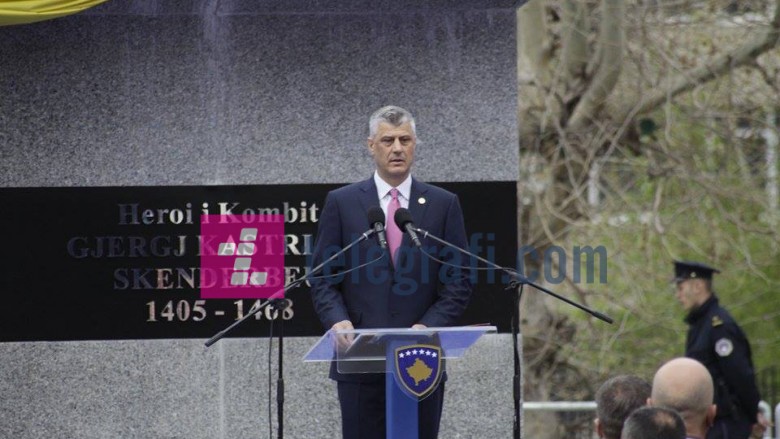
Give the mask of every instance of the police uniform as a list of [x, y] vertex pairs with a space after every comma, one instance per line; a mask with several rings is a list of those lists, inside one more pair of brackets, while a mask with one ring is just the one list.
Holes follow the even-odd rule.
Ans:
[[[715, 390], [715, 403], [718, 407], [715, 422], [708, 432], [707, 439], [745, 439], [749, 437], [758, 412], [759, 394], [756, 384], [750, 345], [744, 333], [728, 312], [719, 305], [718, 299], [713, 293], [699, 308], [691, 310], [685, 320], [689, 325], [686, 343], [686, 356], [697, 360], [707, 367], [712, 377]], [[713, 274], [720, 271], [700, 263], [675, 261], [675, 279], [677, 283], [696, 278], [711, 279]]]

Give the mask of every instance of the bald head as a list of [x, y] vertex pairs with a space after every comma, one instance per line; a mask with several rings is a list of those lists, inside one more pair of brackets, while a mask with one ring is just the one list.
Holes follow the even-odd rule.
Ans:
[[672, 408], [681, 414], [687, 425], [692, 422], [701, 423], [707, 418], [708, 412], [713, 406], [713, 395], [714, 391], [713, 382], [709, 372], [700, 362], [689, 358], [676, 358], [664, 364], [655, 374], [652, 387], [651, 398], [651, 405]]

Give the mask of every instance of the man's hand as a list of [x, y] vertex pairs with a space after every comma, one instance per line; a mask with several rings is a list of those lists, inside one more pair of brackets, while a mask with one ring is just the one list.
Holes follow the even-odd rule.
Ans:
[[423, 324], [421, 324], [417, 323], [419, 324], [415, 324], [410, 328], [415, 329], [423, 329], [427, 328], [427, 326]]
[[757, 423], [753, 425], [751, 435], [752, 438], [759, 438], [763, 437], [764, 433], [768, 428], [772, 426], [770, 421], [766, 419], [762, 411], [757, 414]]
[[331, 329], [336, 330], [354, 330], [354, 328], [350, 320], [344, 320], [334, 324]]
[[[343, 352], [351, 345], [354, 340], [354, 334], [336, 334], [336, 345], [338, 352]], [[336, 331], [343, 330], [355, 330], [350, 320], [344, 320], [334, 324], [331, 329]]]

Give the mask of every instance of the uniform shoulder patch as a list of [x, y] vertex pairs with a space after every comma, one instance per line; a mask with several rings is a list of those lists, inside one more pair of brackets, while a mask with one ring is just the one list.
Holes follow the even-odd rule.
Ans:
[[722, 319], [718, 316], [716, 315], [712, 317], [712, 327], [716, 327], [721, 325], [724, 323]]
[[727, 338], [720, 338], [715, 344], [715, 351], [718, 355], [722, 357], [726, 357], [730, 355], [733, 351], [733, 344], [731, 340]]

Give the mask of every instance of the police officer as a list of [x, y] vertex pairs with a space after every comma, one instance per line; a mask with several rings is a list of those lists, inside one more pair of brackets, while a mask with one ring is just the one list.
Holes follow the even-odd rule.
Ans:
[[719, 305], [718, 299], [712, 289], [712, 277], [718, 270], [700, 263], [675, 261], [676, 297], [688, 314], [685, 320], [689, 327], [686, 343], [686, 356], [697, 360], [706, 366], [712, 376], [715, 389], [715, 401], [717, 412], [714, 423], [707, 433], [707, 439], [746, 439], [752, 434], [762, 435], [769, 423], [758, 410], [759, 394], [756, 384], [750, 345], [744, 333], [727, 311]]

